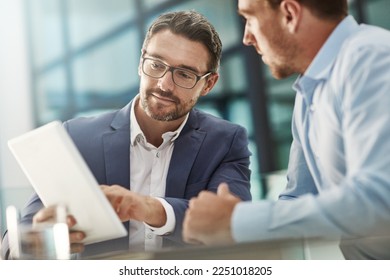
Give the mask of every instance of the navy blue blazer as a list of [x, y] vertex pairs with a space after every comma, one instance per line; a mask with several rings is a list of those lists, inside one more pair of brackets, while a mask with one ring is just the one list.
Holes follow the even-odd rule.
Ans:
[[[251, 154], [248, 148], [248, 140], [246, 130], [242, 127], [192, 108], [186, 124], [176, 140], [167, 176], [165, 200], [173, 207], [176, 219], [176, 226], [174, 232], [164, 236], [164, 246], [184, 245], [181, 234], [182, 224], [189, 200], [203, 190], [216, 191], [218, 186], [222, 182], [228, 183], [231, 191], [244, 200], [251, 200], [249, 158]], [[99, 184], [113, 185], [117, 184], [130, 189], [130, 127], [130, 117], [131, 103], [120, 110], [93, 117], [76, 118], [63, 123]], [[95, 244], [87, 245], [83, 257], [101, 253], [128, 249], [128, 236]], [[24, 210], [22, 222], [31, 222], [33, 215], [44, 206], [38, 196], [34, 195]], [[127, 230], [129, 223], [125, 223]]]

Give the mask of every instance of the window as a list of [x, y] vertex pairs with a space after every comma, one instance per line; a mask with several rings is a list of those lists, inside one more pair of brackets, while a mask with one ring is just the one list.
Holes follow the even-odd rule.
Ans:
[[[137, 72], [141, 47], [148, 25], [160, 14], [167, 11], [194, 9], [205, 15], [213, 24], [220, 34], [223, 44], [223, 51], [220, 71], [221, 77], [212, 93], [199, 100], [198, 107], [218, 116], [240, 124], [247, 128], [250, 139], [252, 179], [252, 188], [254, 199], [265, 197], [265, 188], [262, 182], [265, 174], [287, 167], [291, 138], [291, 119], [295, 93], [291, 88], [296, 76], [282, 81], [274, 79], [253, 49], [243, 46], [242, 41], [243, 30], [242, 21], [237, 14], [237, 1], [233, 0], [87, 0], [25, 0], [27, 10], [30, 41], [32, 84], [34, 93], [36, 122], [37, 126], [55, 119], [65, 120], [82, 115], [92, 115], [124, 106], [137, 94], [139, 80]], [[390, 22], [388, 15], [387, 0], [356, 0], [351, 2], [351, 13], [359, 20], [389, 28]]]

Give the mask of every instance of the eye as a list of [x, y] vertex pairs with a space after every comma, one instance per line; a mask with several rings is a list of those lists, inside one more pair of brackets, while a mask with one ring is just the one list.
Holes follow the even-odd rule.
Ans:
[[194, 79], [195, 75], [193, 73], [183, 70], [178, 69], [175, 73], [177, 77], [181, 78], [182, 79]]
[[157, 61], [151, 61], [150, 63], [150, 67], [154, 70], [163, 70], [165, 69], [165, 65]]

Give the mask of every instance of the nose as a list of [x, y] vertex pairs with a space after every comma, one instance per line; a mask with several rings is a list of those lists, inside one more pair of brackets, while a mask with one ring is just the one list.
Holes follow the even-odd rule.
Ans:
[[174, 87], [175, 86], [173, 80], [173, 75], [172, 71], [167, 71], [165, 74], [165, 75], [158, 79], [158, 85], [161, 90], [166, 91], [172, 91], [172, 90]]
[[245, 27], [243, 38], [243, 43], [244, 45], [249, 46], [253, 45], [254, 42], [253, 35], [248, 29], [249, 28]]

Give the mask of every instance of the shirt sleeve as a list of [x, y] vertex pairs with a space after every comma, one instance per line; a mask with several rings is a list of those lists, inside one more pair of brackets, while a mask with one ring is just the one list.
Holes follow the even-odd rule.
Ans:
[[164, 226], [157, 228], [144, 223], [145, 227], [150, 229], [157, 235], [165, 235], [170, 234], [174, 230], [176, 223], [175, 215], [174, 212], [173, 208], [165, 199], [156, 197], [156, 199], [160, 201], [165, 210], [167, 218], [166, 224]]
[[[332, 237], [379, 236], [390, 232], [390, 95], [389, 71], [390, 61], [390, 49], [382, 44], [376, 48], [374, 44], [356, 48], [356, 51], [343, 54], [339, 66], [332, 75], [338, 78], [336, 82], [342, 109], [342, 133], [346, 170], [343, 179], [337, 184], [323, 187], [319, 193], [311, 192], [310, 188], [300, 191], [306, 187], [298, 182], [290, 191], [285, 192], [279, 201], [260, 201], [252, 203], [241, 202], [235, 209], [232, 218], [232, 233], [235, 240], [240, 242], [281, 238], [306, 237]], [[289, 166], [289, 171], [293, 178], [298, 178], [303, 168], [293, 168]], [[289, 160], [297, 160], [293, 165], [304, 163], [304, 157], [293, 158]], [[334, 149], [341, 148], [334, 145]], [[284, 199], [288, 197], [295, 199]]]

